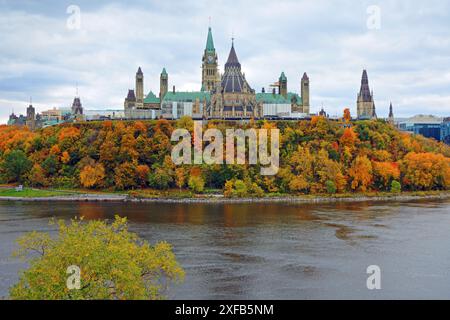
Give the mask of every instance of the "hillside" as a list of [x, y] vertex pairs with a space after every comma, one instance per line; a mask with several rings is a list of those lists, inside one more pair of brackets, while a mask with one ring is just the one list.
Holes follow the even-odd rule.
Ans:
[[383, 121], [369, 121], [349, 123], [330, 121], [321, 117], [314, 117], [311, 121], [289, 122], [266, 122], [260, 121], [243, 126], [231, 122], [209, 121], [208, 127], [223, 130], [232, 126], [245, 128], [280, 128], [280, 170], [276, 176], [261, 176], [258, 166], [244, 165], [194, 165], [175, 166], [171, 160], [171, 134], [175, 127], [184, 127], [192, 130], [192, 119], [173, 121], [160, 120], [156, 121], [98, 122], [67, 124], [46, 128], [31, 133], [28, 129], [9, 126], [0, 126], [0, 183], [21, 183], [34, 187], [79, 188], [121, 190], [148, 188], [161, 190], [170, 189], [189, 189], [199, 194], [206, 189], [223, 189], [225, 196], [261, 196], [265, 194], [325, 194], [376, 191], [391, 191], [444, 190], [450, 188], [450, 147], [422, 137], [401, 132]]

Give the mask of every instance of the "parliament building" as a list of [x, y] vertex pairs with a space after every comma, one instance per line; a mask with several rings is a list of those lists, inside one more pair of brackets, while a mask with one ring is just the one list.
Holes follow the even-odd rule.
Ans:
[[136, 74], [135, 89], [129, 90], [124, 103], [125, 117], [131, 119], [144, 118], [165, 118], [176, 119], [186, 115], [194, 118], [211, 119], [237, 119], [290, 117], [295, 118], [307, 117], [310, 113], [309, 92], [309, 78], [305, 72], [300, 80], [300, 94], [288, 92], [288, 83], [286, 75], [282, 71], [277, 82], [271, 85], [272, 89], [267, 91], [263, 88], [258, 94], [250, 85], [241, 69], [241, 65], [233, 42], [222, 74], [219, 69], [219, 58], [215, 49], [211, 27], [209, 27], [206, 44], [202, 59], [201, 87], [200, 91], [176, 91], [174, 86], [169, 91], [169, 76], [165, 68], [160, 73], [160, 89], [158, 95], [151, 91], [144, 97], [144, 75], [140, 66]]

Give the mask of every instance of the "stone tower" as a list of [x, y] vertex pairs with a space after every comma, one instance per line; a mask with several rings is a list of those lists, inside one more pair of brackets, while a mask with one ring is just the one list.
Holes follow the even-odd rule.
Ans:
[[26, 125], [29, 129], [31, 131], [35, 130], [36, 126], [35, 108], [34, 108], [31, 103], [27, 109], [26, 124]]
[[284, 73], [285, 72], [282, 72], [279, 78], [279, 94], [285, 97], [287, 97], [287, 78]]
[[143, 107], [144, 95], [144, 76], [140, 66], [136, 74], [136, 82], [135, 86], [136, 94], [136, 103], [137, 107]]
[[309, 114], [310, 112], [310, 95], [309, 88], [310, 90], [309, 82], [309, 78], [306, 72], [305, 72], [301, 80], [301, 93], [303, 108], [303, 113], [305, 113]]
[[206, 45], [203, 56], [202, 61], [202, 91], [212, 91], [220, 81], [220, 77], [218, 69], [218, 57], [214, 45], [211, 28], [209, 26]]
[[361, 85], [360, 91], [357, 98], [357, 113], [358, 119], [367, 120], [376, 118], [375, 106], [373, 98], [373, 93], [370, 91], [368, 78], [367, 71], [363, 70]]
[[168, 75], [165, 68], [163, 68], [163, 69], [160, 76], [160, 93], [159, 95], [161, 102], [168, 91]]
[[257, 103], [255, 91], [251, 88], [242, 72], [240, 63], [236, 54], [233, 41], [227, 61], [224, 67], [224, 72], [221, 78], [221, 81], [216, 89], [211, 96], [211, 101], [208, 116], [212, 117], [229, 118], [245, 118], [260, 117], [262, 113], [261, 111], [262, 107]]
[[394, 122], [394, 116], [393, 111], [392, 102], [390, 103], [389, 112], [388, 123], [392, 124], [393, 126]]
[[76, 96], [72, 104], [71, 110], [73, 115], [82, 115], [83, 113], [83, 108], [81, 102], [80, 97]]

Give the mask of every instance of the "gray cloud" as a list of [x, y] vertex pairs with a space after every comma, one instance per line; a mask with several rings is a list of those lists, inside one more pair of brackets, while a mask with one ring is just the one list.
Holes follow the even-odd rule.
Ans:
[[[3, 123], [12, 108], [23, 113], [31, 95], [39, 110], [55, 107], [66, 107], [72, 102], [77, 82], [83, 103], [89, 109], [111, 107], [121, 108], [127, 89], [134, 87], [134, 74], [138, 66], [142, 66], [145, 74], [145, 90], [158, 92], [160, 71], [164, 67], [168, 69], [170, 85], [186, 90], [199, 90], [201, 57], [205, 43], [209, 16], [212, 17], [213, 34], [221, 65], [225, 63], [233, 33], [235, 37], [236, 49], [250, 84], [258, 91], [275, 81], [283, 70], [287, 74], [289, 90], [298, 91], [301, 76], [305, 70], [311, 78], [312, 110], [317, 112], [323, 103], [329, 114], [341, 114], [344, 107], [350, 107], [355, 114], [355, 101], [363, 67], [368, 69], [370, 84], [374, 92], [379, 116], [387, 115], [389, 102], [393, 102], [397, 117], [423, 113], [449, 115], [450, 111], [450, 27], [450, 3], [442, 1], [376, 1], [381, 10], [381, 30], [369, 30], [366, 25], [368, 6], [373, 5], [373, 1], [309, 1], [170, 1], [79, 1], [24, 1], [2, 0], [0, 5], [0, 119]], [[76, 3], [81, 9], [81, 30], [66, 29], [67, 7]]]

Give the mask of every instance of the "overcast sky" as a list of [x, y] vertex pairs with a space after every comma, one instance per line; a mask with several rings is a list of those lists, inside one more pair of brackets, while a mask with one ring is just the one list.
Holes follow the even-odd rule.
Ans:
[[[378, 116], [385, 117], [388, 112], [389, 100], [393, 103], [395, 116], [409, 116], [420, 113], [450, 116], [450, 2], [445, 0], [365, 1], [350, 0], [330, 1], [321, 0], [287, 1], [264, 0], [246, 1], [199, 1], [141, 0], [137, 1], [75, 0], [0, 0], [0, 122], [4, 123], [13, 108], [16, 113], [24, 113], [31, 97], [38, 111], [54, 107], [68, 107], [74, 98], [77, 82], [83, 105], [86, 109], [121, 108], [128, 89], [134, 87], [134, 75], [140, 65], [145, 75], [144, 91], [159, 92], [159, 74], [164, 66], [169, 74], [169, 88], [175, 85], [178, 90], [199, 90], [201, 86], [201, 59], [205, 45], [210, 16], [215, 46], [218, 53], [221, 72], [228, 55], [233, 34], [237, 53], [248, 81], [257, 92], [277, 80], [282, 70], [288, 78], [288, 91], [299, 92], [301, 75], [306, 71], [310, 78], [312, 112], [320, 111], [322, 104], [331, 115], [341, 114], [344, 107], [351, 107], [352, 114], [356, 114], [356, 98], [363, 68], [368, 70], [370, 86], [374, 93]], [[79, 30], [67, 8], [71, 5], [77, 5], [81, 10]]]

